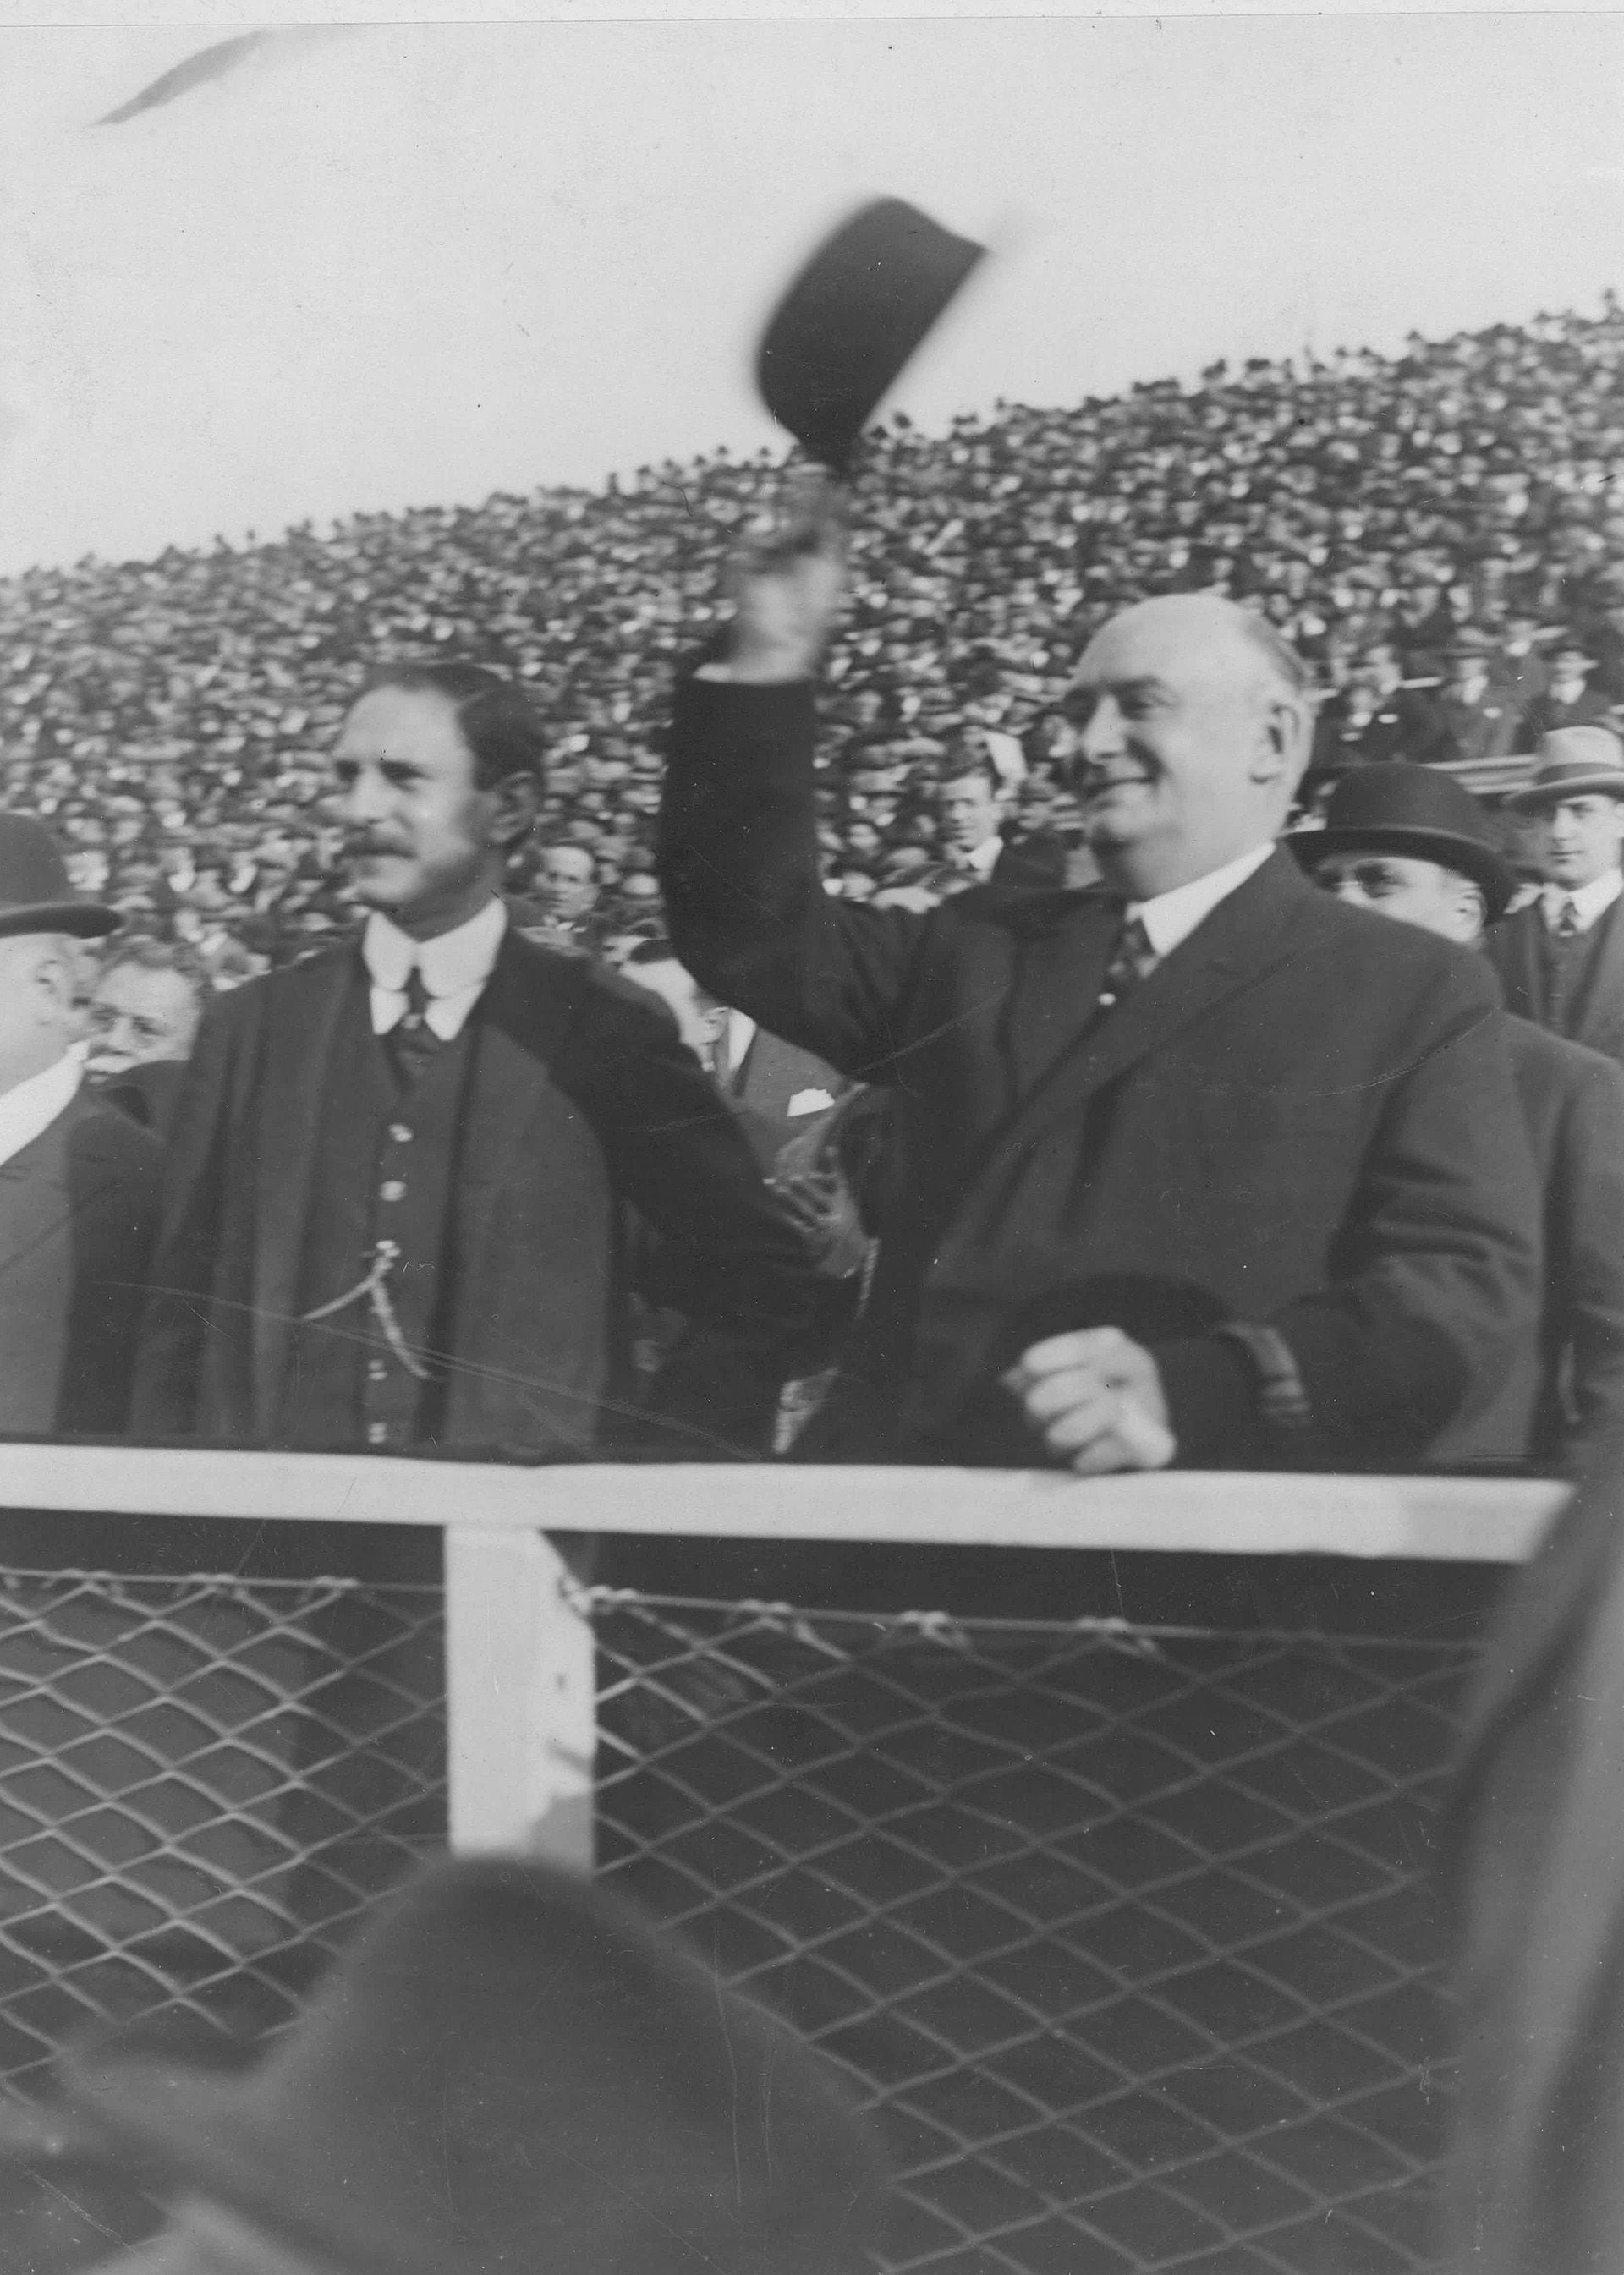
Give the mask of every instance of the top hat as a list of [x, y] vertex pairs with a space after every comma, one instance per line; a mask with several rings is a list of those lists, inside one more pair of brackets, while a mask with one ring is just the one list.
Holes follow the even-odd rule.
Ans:
[[83, 938], [102, 937], [117, 929], [123, 919], [116, 911], [75, 894], [57, 842], [42, 824], [28, 817], [0, 812], [0, 937], [35, 933], [69, 934]]
[[757, 353], [756, 379], [766, 407], [816, 461], [842, 473], [876, 406], [984, 254], [985, 247], [951, 233], [903, 200], [888, 199], [865, 205], [821, 245], [792, 283], [770, 319]]
[[1517, 888], [1514, 873], [1498, 850], [1485, 814], [1465, 787], [1434, 767], [1390, 760], [1356, 768], [1345, 775], [1328, 800], [1324, 828], [1295, 829], [1283, 840], [1303, 866], [1311, 868], [1325, 857], [1345, 852], [1386, 852], [1429, 860], [1469, 877], [1482, 890], [1490, 922], [1503, 913]]
[[884, 2190], [870, 2135], [818, 2059], [783, 2028], [593, 1883], [523, 1857], [465, 1860], [429, 1868], [386, 1904], [261, 2063], [178, 2058], [139, 2023], [63, 2058], [57, 2110], [0, 2112], [0, 2139], [35, 2162], [48, 2153], [111, 2158], [162, 2193], [202, 2197], [346, 2275], [495, 2275], [546, 2265], [581, 2275], [857, 2275]]
[[1535, 772], [1525, 785], [1507, 797], [1506, 805], [1519, 812], [1536, 812], [1569, 797], [1600, 793], [1624, 799], [1624, 745], [1618, 736], [1603, 725], [1588, 723], [1552, 730], [1537, 745]]

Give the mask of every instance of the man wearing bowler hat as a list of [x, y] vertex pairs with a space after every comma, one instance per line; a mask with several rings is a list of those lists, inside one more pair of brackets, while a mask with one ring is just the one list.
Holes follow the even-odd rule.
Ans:
[[636, 1913], [589, 1883], [517, 1856], [434, 1866], [392, 1897], [337, 1964], [302, 2017], [253, 2066], [133, 2026], [64, 2058], [55, 2106], [0, 2116], [0, 2143], [38, 2172], [98, 2163], [132, 2173], [170, 2208], [159, 2238], [106, 2265], [104, 2275], [861, 2275], [885, 2197], [884, 2169], [871, 2135], [835, 2077], [782, 2023], [743, 1999]]
[[118, 1433], [125, 1424], [135, 1342], [159, 1200], [159, 1149], [154, 1138], [83, 1085], [81, 1056], [74, 1050], [76, 943], [107, 936], [120, 922], [116, 911], [74, 895], [57, 845], [41, 824], [24, 817], [0, 813], [0, 1432], [35, 1436], [61, 1432]]
[[[1545, 1196], [1545, 1294], [1539, 1342], [1501, 1394], [1454, 1422], [1433, 1447], [1434, 1458], [1461, 1462], [1521, 1461], [1572, 1468], [1624, 1410], [1624, 1069], [1604, 1055], [1507, 1014], [1506, 1029], [1514, 1074]], [[1346, 777], [1328, 803], [1325, 828], [1298, 829], [1287, 842], [1318, 883], [1344, 901], [1475, 948], [1512, 899], [1516, 881], [1477, 801], [1456, 781], [1429, 768], [1396, 762]]]
[[1062, 1462], [1086, 1474], [1167, 1464], [1353, 1466], [1413, 1463], [1484, 1386], [1506, 1379], [1536, 1325], [1539, 1201], [1490, 974], [1454, 948], [1329, 903], [1275, 846], [1309, 754], [1310, 710], [1303, 664], [1263, 620], [1211, 595], [1173, 595], [1124, 610], [1094, 634], [1075, 686], [1080, 802], [1104, 891], [959, 894], [927, 914], [847, 907], [820, 889], [815, 832], [813, 676], [840, 604], [843, 549], [835, 502], [823, 496], [740, 567], [733, 628], [680, 688], [662, 826], [662, 873], [676, 948], [706, 986], [849, 1074], [894, 1085], [903, 1167], [862, 1324], [804, 1451], [846, 1458]]
[[1506, 801], [1513, 809], [1534, 816], [1546, 881], [1537, 899], [1494, 928], [1488, 949], [1511, 1011], [1624, 1062], [1624, 917], [1619, 905], [1624, 885], [1624, 746], [1608, 729], [1589, 724], [1555, 730], [1541, 741], [1531, 780]]

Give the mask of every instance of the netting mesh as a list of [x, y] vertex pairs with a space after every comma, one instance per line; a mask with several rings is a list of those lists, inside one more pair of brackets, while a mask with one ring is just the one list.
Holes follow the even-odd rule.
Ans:
[[446, 1836], [442, 1601], [438, 1588], [16, 1571], [0, 1577], [0, 2080], [27, 2091], [61, 2043], [85, 2026], [184, 2003], [233, 2029], [253, 2035], [284, 2022], [360, 1910]]
[[[599, 1839], [601, 1867], [710, 1954], [724, 1975], [781, 2007], [858, 2079], [886, 2127], [903, 2181], [884, 2264], [941, 2275], [1100, 2275], [1144, 2269], [1373, 2275], [1427, 2265], [1448, 2034], [1438, 1980], [1441, 1939], [1428, 1886], [1431, 1810], [1471, 1643], [810, 1612], [593, 1591], [600, 1667]], [[442, 1612], [435, 1587], [17, 1572], [0, 1579], [0, 2078], [27, 2092], [58, 2044], [86, 2024], [179, 2004], [252, 2035], [279, 2027], [374, 1896], [445, 1839]], [[72, 2219], [0, 2203], [6, 2264], [53, 2275], [103, 2250], [79, 2195]], [[101, 2237], [137, 2233], [151, 2208], [106, 2199]]]
[[600, 1594], [601, 1865], [707, 1949], [729, 1977], [780, 2007], [862, 2081], [886, 2124], [904, 2181], [885, 2264], [940, 2275], [1058, 2275], [1153, 2269], [1364, 2272], [1427, 2265], [1448, 2027], [1438, 1981], [1441, 1938], [1428, 1886], [1431, 1805], [1471, 1645], [1443, 1642], [845, 1615]]

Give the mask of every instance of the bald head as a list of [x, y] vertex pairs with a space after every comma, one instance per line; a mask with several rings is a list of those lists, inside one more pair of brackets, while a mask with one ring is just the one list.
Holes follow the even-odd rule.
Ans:
[[1306, 672], [1295, 654], [1264, 618], [1217, 596], [1189, 593], [1145, 601], [1126, 609], [1103, 626], [1084, 653], [1071, 700], [1078, 727], [1076, 789], [1091, 845], [1107, 881], [1135, 898], [1146, 898], [1203, 877], [1279, 835], [1308, 755], [1311, 721]]

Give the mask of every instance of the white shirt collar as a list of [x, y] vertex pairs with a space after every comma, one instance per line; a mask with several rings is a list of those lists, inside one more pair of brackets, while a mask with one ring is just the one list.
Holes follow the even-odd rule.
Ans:
[[10, 1160], [37, 1138], [64, 1112], [79, 1090], [82, 1077], [82, 1062], [71, 1050], [45, 1070], [18, 1084], [0, 1096], [0, 1164]]
[[1190, 936], [1216, 907], [1262, 866], [1274, 850], [1273, 843], [1261, 845], [1205, 876], [1146, 901], [1129, 903], [1128, 919], [1139, 918], [1157, 957], [1164, 957]]
[[1586, 933], [1624, 891], [1624, 874], [1616, 867], [1583, 887], [1569, 892], [1557, 883], [1547, 883], [1542, 889], [1541, 898], [1547, 923], [1554, 929], [1564, 903], [1572, 901], [1580, 933]]
[[428, 1026], [443, 1040], [452, 1039], [465, 1024], [493, 970], [508, 923], [506, 904], [495, 896], [472, 918], [457, 927], [426, 941], [415, 941], [381, 911], [372, 911], [362, 936], [361, 952], [371, 979], [371, 1011], [374, 1033], [389, 1033], [405, 1014], [407, 978], [416, 964], [430, 1000], [425, 1015]]

